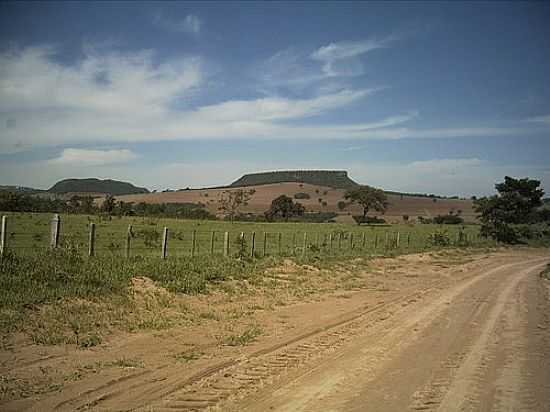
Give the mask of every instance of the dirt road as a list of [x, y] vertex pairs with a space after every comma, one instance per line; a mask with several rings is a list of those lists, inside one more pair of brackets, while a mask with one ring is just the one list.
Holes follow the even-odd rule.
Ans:
[[[505, 250], [497, 253], [467, 255], [450, 252], [404, 256], [370, 262], [368, 271], [353, 274], [347, 285], [363, 285], [353, 289], [335, 288], [306, 300], [255, 312], [236, 321], [245, 324], [253, 317], [264, 333], [245, 346], [229, 346], [205, 337], [232, 319], [234, 311], [220, 321], [210, 320], [199, 325], [160, 333], [122, 336], [97, 349], [84, 351], [67, 348], [42, 348], [24, 345], [2, 363], [18, 376], [64, 370], [65, 384], [62, 390], [0, 403], [2, 410], [41, 410], [243, 411], [550, 411], [550, 281], [538, 276], [550, 259], [547, 250]], [[297, 268], [287, 264], [269, 275], [284, 285]], [[306, 267], [299, 270], [306, 279], [325, 278], [332, 274]], [[193, 345], [193, 352], [183, 352], [186, 357], [199, 359], [180, 362], [174, 355]], [[72, 380], [74, 367], [83, 374]], [[207, 303], [212, 310], [217, 307], [207, 295]], [[231, 304], [245, 305], [243, 298]]]
[[291, 373], [275, 385], [268, 386], [255, 395], [232, 407], [236, 410], [263, 411], [393, 411], [416, 410], [465, 411], [550, 411], [550, 371], [549, 290], [537, 276], [543, 266], [540, 259], [502, 265], [458, 283], [454, 287], [434, 293], [414, 304], [391, 309], [393, 314], [387, 321], [368, 327], [367, 322], [354, 340], [318, 362]]

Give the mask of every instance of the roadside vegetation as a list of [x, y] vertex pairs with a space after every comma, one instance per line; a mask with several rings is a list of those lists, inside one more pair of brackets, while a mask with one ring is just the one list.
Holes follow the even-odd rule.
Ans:
[[474, 204], [481, 223], [481, 235], [502, 242], [512, 244], [521, 244], [534, 243], [546, 246], [550, 246], [550, 214], [547, 209], [543, 207], [543, 201], [544, 191], [540, 188], [541, 182], [537, 180], [527, 178], [517, 179], [506, 176], [504, 182], [495, 184], [497, 194], [489, 197], [485, 197], [475, 200]]

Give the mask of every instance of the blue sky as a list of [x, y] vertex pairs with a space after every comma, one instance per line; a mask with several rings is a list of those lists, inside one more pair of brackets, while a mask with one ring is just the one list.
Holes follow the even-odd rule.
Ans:
[[495, 183], [507, 175], [537, 177], [550, 192], [550, 24], [549, 3], [435, 3], [362, 3], [328, 2], [278, 3], [178, 2], [17, 3], [1, 2], [0, 7], [0, 183], [46, 188], [63, 177], [107, 177], [121, 179], [154, 189], [225, 185], [246, 172], [277, 169], [345, 169], [359, 182], [394, 190], [468, 196], [492, 193]]

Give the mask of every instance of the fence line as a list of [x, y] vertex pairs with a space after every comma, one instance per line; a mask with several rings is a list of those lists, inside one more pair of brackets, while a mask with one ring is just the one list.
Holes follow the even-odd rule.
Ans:
[[[328, 255], [357, 254], [372, 252], [407, 251], [421, 251], [430, 246], [428, 234], [418, 233], [402, 233], [398, 230], [386, 230], [381, 234], [378, 227], [369, 234], [372, 227], [346, 231], [316, 231], [270, 232], [265, 230], [259, 234], [254, 231], [248, 233], [240, 232], [237, 237], [233, 231], [223, 231], [171, 230], [168, 226], [164, 227], [161, 235], [155, 230], [148, 231], [137, 229], [129, 224], [126, 233], [101, 232], [93, 221], [89, 223], [86, 234], [65, 228], [60, 216], [56, 214], [51, 220], [49, 226], [49, 233], [10, 232], [9, 216], [2, 216], [0, 231], [0, 257], [5, 255], [7, 250], [35, 250], [47, 247], [54, 249], [64, 246], [70, 246], [87, 251], [87, 255], [92, 258], [100, 251], [118, 252], [126, 258], [139, 254], [148, 255], [158, 254], [163, 260], [170, 256], [197, 256], [216, 255], [258, 258], [269, 256], [299, 256], [304, 257], [315, 253]], [[488, 244], [477, 236], [458, 230], [454, 236], [448, 236], [450, 246], [470, 246], [476, 244]], [[42, 243], [48, 239], [47, 245]]]

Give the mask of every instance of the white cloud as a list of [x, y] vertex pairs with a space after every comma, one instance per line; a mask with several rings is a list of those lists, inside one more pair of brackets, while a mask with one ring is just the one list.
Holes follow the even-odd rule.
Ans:
[[203, 21], [197, 16], [193, 14], [189, 14], [182, 19], [178, 20], [168, 17], [163, 14], [159, 12], [153, 18], [153, 23], [158, 26], [162, 28], [170, 31], [187, 33], [195, 35], [199, 34], [203, 25]]
[[242, 101], [235, 100], [200, 108], [196, 113], [198, 117], [215, 121], [267, 121], [308, 117], [320, 114], [324, 112], [348, 105], [373, 93], [374, 90], [345, 90], [332, 94], [325, 95], [309, 99], [288, 99], [276, 97]]
[[387, 139], [492, 136], [529, 133], [530, 128], [445, 128], [424, 130], [396, 127], [416, 117], [418, 113], [414, 111], [366, 123], [344, 124], [290, 124], [292, 120], [305, 119], [343, 109], [359, 102], [382, 89], [358, 89], [347, 88], [327, 91], [307, 98], [296, 99], [274, 96], [245, 100], [231, 100], [191, 109], [189, 99], [198, 93], [205, 77], [203, 65], [200, 58], [177, 58], [158, 63], [151, 51], [128, 53], [103, 52], [88, 47], [82, 60], [71, 66], [58, 63], [55, 49], [48, 47], [34, 47], [0, 54], [0, 126], [0, 153], [10, 153], [36, 147], [63, 145], [67, 146], [108, 144], [128, 142], [205, 139]]
[[534, 117], [527, 119], [528, 122], [537, 123], [542, 123], [550, 125], [550, 114], [548, 115], [546, 115]]
[[62, 164], [85, 165], [103, 165], [123, 163], [139, 158], [135, 153], [127, 149], [94, 150], [90, 149], [82, 149], [68, 148], [63, 150], [59, 157], [50, 160], [49, 163], [64, 165]]
[[323, 62], [323, 71], [325, 75], [330, 77], [337, 76], [355, 76], [363, 74], [364, 71], [361, 62], [355, 58], [368, 52], [378, 49], [388, 47], [391, 42], [395, 40], [394, 36], [381, 39], [369, 39], [351, 42], [339, 42], [331, 43], [325, 46], [321, 47], [311, 54], [311, 58], [318, 61]]
[[116, 53], [101, 54], [91, 49], [86, 50], [86, 56], [75, 66], [64, 66], [55, 61], [56, 50], [50, 47], [33, 47], [0, 54], [0, 111], [5, 112], [28, 111], [51, 111], [70, 110], [73, 115], [83, 111], [100, 115], [117, 115], [121, 112], [134, 113], [135, 116], [145, 115], [183, 95], [199, 85], [202, 79], [200, 60], [195, 58], [177, 59], [161, 64], [153, 64], [153, 53], [147, 50], [135, 53], [122, 54]]
[[312, 58], [321, 61], [328, 61], [348, 58], [360, 55], [379, 48], [387, 47], [391, 41], [391, 37], [386, 39], [378, 40], [370, 39], [352, 42], [352, 41], [331, 43], [329, 45], [321, 47], [312, 54]]

